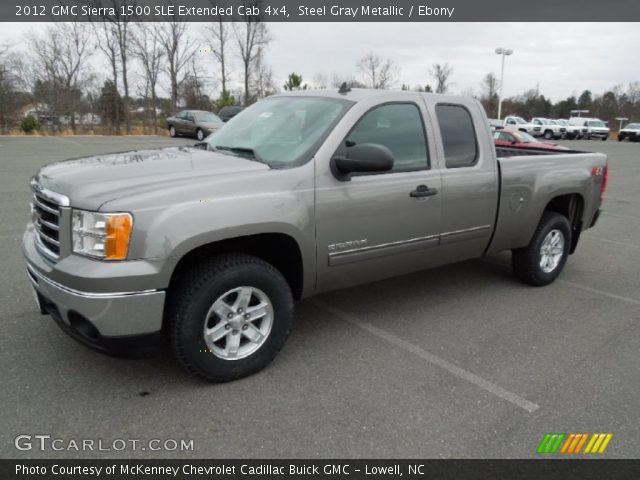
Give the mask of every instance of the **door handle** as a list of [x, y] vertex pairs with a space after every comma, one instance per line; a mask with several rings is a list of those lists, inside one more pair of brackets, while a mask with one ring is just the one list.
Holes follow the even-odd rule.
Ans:
[[419, 185], [416, 189], [416, 190], [410, 192], [410, 197], [416, 198], [433, 196], [437, 194], [439, 191], [435, 188], [429, 188], [428, 186], [424, 185]]

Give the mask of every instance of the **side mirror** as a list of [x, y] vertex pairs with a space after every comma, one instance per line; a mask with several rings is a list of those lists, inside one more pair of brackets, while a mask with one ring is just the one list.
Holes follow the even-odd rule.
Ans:
[[349, 181], [352, 173], [364, 173], [385, 172], [391, 170], [394, 164], [394, 160], [393, 155], [390, 149], [383, 145], [377, 144], [366, 143], [352, 146], [347, 148], [346, 156], [337, 156], [331, 159], [330, 166], [332, 172], [337, 179], [341, 181]]

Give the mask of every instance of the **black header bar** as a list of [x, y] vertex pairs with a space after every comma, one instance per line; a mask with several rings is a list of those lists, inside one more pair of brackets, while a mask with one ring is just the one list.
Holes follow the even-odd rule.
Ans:
[[549, 0], [523, 1], [497, 0], [278, 0], [1, 0], [0, 5], [0, 22], [44, 22], [99, 21], [105, 16], [127, 18], [133, 21], [170, 21], [178, 19], [192, 22], [241, 21], [248, 16], [258, 17], [265, 22], [507, 22], [640, 22], [640, 3], [636, 0]]

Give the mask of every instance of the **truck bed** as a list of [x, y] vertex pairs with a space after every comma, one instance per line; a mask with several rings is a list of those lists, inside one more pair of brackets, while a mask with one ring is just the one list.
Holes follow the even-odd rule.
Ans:
[[[495, 233], [487, 254], [503, 250], [523, 247], [528, 244], [546, 207], [554, 199], [562, 196], [577, 195], [580, 210], [579, 223], [579, 230], [589, 228], [599, 207], [600, 189], [603, 180], [602, 171], [606, 164], [606, 156], [602, 154], [573, 151], [559, 151], [511, 147], [497, 147], [500, 188], [500, 195]], [[594, 174], [594, 168], [602, 167], [599, 174]], [[541, 158], [531, 158], [536, 155]]]

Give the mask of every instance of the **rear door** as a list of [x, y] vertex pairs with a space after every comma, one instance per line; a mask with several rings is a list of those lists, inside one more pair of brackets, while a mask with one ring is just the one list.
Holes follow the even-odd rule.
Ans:
[[[318, 291], [336, 289], [425, 268], [437, 255], [441, 218], [441, 182], [433, 142], [433, 135], [428, 114], [419, 94], [409, 96], [390, 93], [357, 103], [347, 114], [317, 156], [316, 221]], [[387, 146], [394, 154], [394, 168], [389, 172], [354, 176], [348, 181], [339, 181], [330, 173], [329, 162], [334, 155], [342, 155], [349, 146], [363, 143], [375, 143]], [[435, 195], [416, 197], [416, 193], [428, 189]]]
[[436, 120], [433, 124], [437, 130], [437, 145], [443, 158], [443, 165], [441, 170], [442, 186], [442, 214], [440, 244], [441, 248], [439, 253], [443, 261], [447, 263], [482, 256], [489, 243], [496, 220], [499, 182], [496, 156], [491, 133], [480, 105], [474, 100], [465, 98], [429, 96], [427, 100], [429, 109]]
[[195, 135], [196, 128], [195, 117], [194, 113], [190, 111], [186, 111], [184, 119], [184, 127], [183, 133], [191, 136]]

